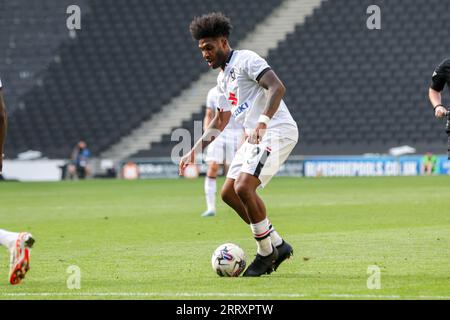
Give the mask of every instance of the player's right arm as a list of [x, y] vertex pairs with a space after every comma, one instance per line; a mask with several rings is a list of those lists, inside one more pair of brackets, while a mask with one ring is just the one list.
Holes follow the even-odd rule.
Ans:
[[202, 151], [205, 148], [216, 138], [217, 138], [229, 122], [231, 115], [231, 111], [217, 111], [214, 117], [211, 121], [206, 129], [203, 134], [194, 145], [192, 149], [184, 156], [181, 159], [179, 165], [179, 173], [181, 176], [184, 174], [184, 170], [189, 164], [194, 163], [195, 159], [195, 154]]
[[430, 87], [429, 90], [429, 98], [432, 105], [435, 110], [435, 115], [437, 118], [441, 118], [445, 117], [446, 113], [446, 108], [442, 105], [442, 101], [441, 92], [434, 89]]
[[206, 110], [203, 125], [203, 131], [207, 131], [206, 130], [217, 112], [216, 109], [218, 106], [219, 94], [217, 86], [211, 88], [208, 92], [206, 100]]
[[7, 123], [7, 115], [2, 93], [1, 82], [0, 83], [0, 173], [2, 172], [3, 158], [3, 148], [6, 137]]
[[206, 130], [213, 119], [214, 117], [214, 112], [212, 108], [208, 107], [206, 109], [203, 125], [203, 131], [207, 131]]
[[449, 75], [450, 65], [450, 60], [446, 60], [439, 65], [434, 72], [432, 78], [432, 82], [429, 89], [429, 99], [435, 112], [435, 116], [438, 118], [442, 118], [445, 117], [447, 110], [442, 104], [442, 99], [441, 92], [444, 88], [447, 81]]

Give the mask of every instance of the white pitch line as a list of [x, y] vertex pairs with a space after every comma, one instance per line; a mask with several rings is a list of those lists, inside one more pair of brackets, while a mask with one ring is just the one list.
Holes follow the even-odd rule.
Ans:
[[42, 293], [0, 293], [0, 297], [25, 297], [29, 296], [50, 297], [72, 296], [85, 297], [101, 297], [110, 296], [133, 297], [231, 297], [229, 298], [237, 297], [270, 298], [306, 298], [310, 297], [325, 298], [339, 298], [362, 299], [419, 299], [442, 300], [450, 300], [450, 296], [427, 296], [423, 295], [415, 296], [387, 295], [354, 294], [320, 294], [316, 295], [312, 294], [280, 293], [281, 294], [259, 293], [168, 293], [146, 292], [64, 292], [58, 293], [44, 292]]

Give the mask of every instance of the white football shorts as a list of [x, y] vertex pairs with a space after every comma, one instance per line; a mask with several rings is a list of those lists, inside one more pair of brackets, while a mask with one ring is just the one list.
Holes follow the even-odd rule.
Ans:
[[281, 166], [286, 160], [294, 148], [298, 141], [290, 138], [282, 137], [277, 133], [267, 131], [263, 138], [259, 144], [250, 144], [247, 139], [238, 150], [230, 166], [227, 176], [227, 178], [236, 179], [240, 173], [248, 173], [258, 178], [261, 183], [260, 187], [265, 187], [271, 179], [278, 171]]

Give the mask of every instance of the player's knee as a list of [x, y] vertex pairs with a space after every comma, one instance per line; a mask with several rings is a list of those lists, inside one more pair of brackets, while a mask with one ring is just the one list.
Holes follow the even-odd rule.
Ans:
[[253, 192], [249, 186], [241, 182], [236, 182], [234, 185], [234, 190], [241, 200], [245, 200], [251, 198]]
[[210, 177], [216, 177], [217, 175], [218, 169], [219, 167], [217, 163], [213, 162], [208, 165], [207, 175]]
[[221, 196], [222, 200], [226, 203], [230, 203], [232, 201], [233, 197], [233, 195], [234, 191], [232, 186], [224, 186], [221, 191]]
[[230, 192], [226, 190], [222, 190], [221, 193], [221, 198], [225, 203], [229, 203], [228, 202], [230, 198], [229, 193], [227, 192]]

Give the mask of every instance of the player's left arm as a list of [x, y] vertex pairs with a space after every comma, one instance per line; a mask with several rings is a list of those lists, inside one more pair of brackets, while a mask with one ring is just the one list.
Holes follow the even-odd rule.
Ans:
[[249, 138], [249, 142], [255, 144], [259, 143], [263, 136], [267, 127], [268, 123], [273, 116], [277, 111], [284, 95], [286, 91], [286, 89], [284, 85], [273, 70], [268, 70], [259, 80], [259, 85], [268, 91], [267, 94], [267, 100], [266, 105], [258, 121], [258, 124], [254, 131], [251, 134]]

